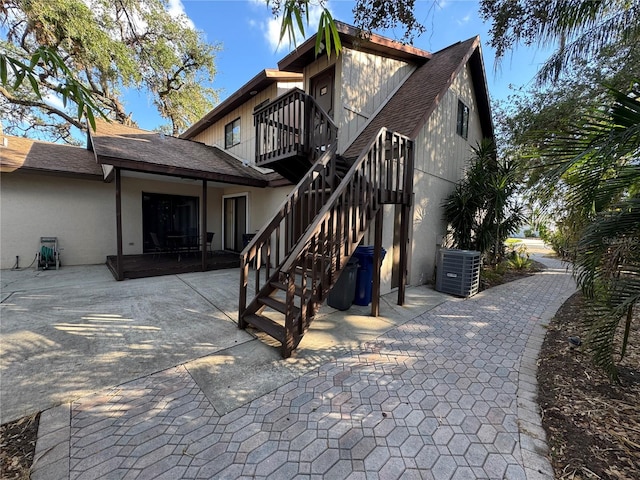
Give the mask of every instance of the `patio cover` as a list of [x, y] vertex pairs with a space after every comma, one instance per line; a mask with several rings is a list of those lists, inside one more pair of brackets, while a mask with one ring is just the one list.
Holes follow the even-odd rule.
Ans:
[[221, 149], [201, 143], [119, 124], [96, 119], [96, 131], [89, 129], [88, 148], [93, 151], [98, 164], [113, 166], [120, 169], [193, 179], [204, 180], [258, 187], [266, 187], [282, 178], [277, 174], [264, 174]]
[[[207, 181], [258, 187], [264, 187], [282, 184], [282, 177], [275, 173], [265, 174], [246, 164], [217, 147], [193, 141], [96, 119], [96, 131], [89, 129], [87, 147], [94, 152], [97, 162], [107, 168], [113, 167], [116, 187], [116, 221], [117, 251], [116, 280], [124, 280], [123, 263], [122, 214], [121, 194], [122, 196], [121, 171], [126, 170], [200, 180], [202, 184], [202, 201], [201, 216], [202, 236], [200, 244], [206, 245], [207, 219]], [[206, 249], [202, 248], [202, 270], [206, 270]]]

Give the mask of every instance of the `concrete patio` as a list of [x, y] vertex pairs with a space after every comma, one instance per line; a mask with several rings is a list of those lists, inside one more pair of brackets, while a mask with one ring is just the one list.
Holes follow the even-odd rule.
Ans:
[[[194, 377], [215, 403], [218, 413], [225, 413], [374, 338], [403, 322], [424, 312], [449, 298], [424, 286], [410, 289], [407, 295], [408, 307], [397, 307], [393, 293], [383, 298], [380, 318], [369, 317], [369, 307], [354, 306], [344, 313], [324, 305], [293, 358], [283, 362], [278, 350], [264, 344], [249, 331], [239, 330], [236, 325], [239, 277], [239, 269], [192, 273], [116, 282], [106, 267], [99, 265], [43, 271], [1, 271], [1, 298], [0, 352], [2, 379], [0, 424], [76, 399], [103, 388], [117, 385], [187, 362]], [[234, 383], [234, 389], [220, 390], [217, 385]]]

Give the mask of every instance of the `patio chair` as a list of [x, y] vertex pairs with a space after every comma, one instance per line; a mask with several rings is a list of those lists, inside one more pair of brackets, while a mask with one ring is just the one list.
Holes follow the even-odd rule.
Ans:
[[161, 244], [155, 232], [150, 232], [150, 237], [151, 237], [154, 249], [153, 254], [153, 258], [156, 258], [158, 254], [163, 253], [163, 249]]
[[213, 232], [207, 232], [206, 247], [208, 248], [209, 252], [210, 255], [213, 256], [213, 248], [212, 250], [213, 244], [213, 238], [215, 233]]

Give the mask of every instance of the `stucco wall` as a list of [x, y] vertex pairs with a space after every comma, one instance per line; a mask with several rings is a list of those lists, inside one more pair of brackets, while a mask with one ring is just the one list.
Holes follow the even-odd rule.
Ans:
[[[21, 268], [31, 263], [38, 248], [40, 236], [58, 236], [62, 265], [97, 264], [104, 263], [107, 255], [116, 255], [115, 184], [95, 181], [29, 174], [3, 174], [0, 200], [0, 268], [12, 268], [18, 254]], [[130, 177], [125, 171], [122, 178], [122, 200], [123, 254], [142, 254], [143, 248], [142, 193], [156, 193], [197, 197], [201, 208], [202, 185], [200, 181], [184, 181], [176, 182]], [[215, 232], [213, 248], [220, 249], [222, 242], [222, 196], [225, 190], [216, 186], [210, 186], [207, 191], [207, 230]], [[264, 192], [257, 196], [261, 209], [268, 208], [277, 198], [265, 196]]]
[[270, 220], [277, 209], [292, 190], [292, 186], [273, 188], [263, 188], [232, 186], [228, 186], [222, 190], [222, 195], [233, 195], [248, 194], [249, 216], [249, 224], [248, 233], [256, 233], [264, 224]]
[[31, 263], [40, 245], [40, 236], [57, 236], [61, 252], [62, 265], [92, 264], [104, 263], [108, 254], [114, 254], [116, 250], [114, 185], [92, 180], [82, 180], [31, 174], [3, 174], [0, 197], [0, 268], [12, 268], [18, 255], [20, 260], [20, 267], [26, 267]]

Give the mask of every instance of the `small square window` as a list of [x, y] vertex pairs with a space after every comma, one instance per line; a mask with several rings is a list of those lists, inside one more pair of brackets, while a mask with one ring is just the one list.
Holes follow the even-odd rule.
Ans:
[[236, 119], [225, 126], [225, 149], [228, 149], [240, 143], [240, 118]]
[[459, 100], [458, 102], [457, 119], [457, 125], [456, 129], [457, 133], [465, 139], [469, 138], [468, 137], [469, 110], [469, 107]]

